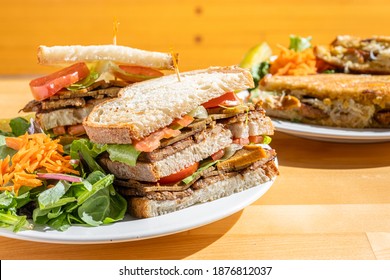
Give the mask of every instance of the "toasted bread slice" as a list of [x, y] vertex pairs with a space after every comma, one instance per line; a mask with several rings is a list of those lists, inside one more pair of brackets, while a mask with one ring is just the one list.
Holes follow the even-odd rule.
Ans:
[[179, 196], [173, 199], [158, 200], [145, 197], [133, 197], [129, 198], [128, 210], [131, 215], [138, 218], [147, 218], [162, 215], [190, 207], [190, 206], [211, 201], [237, 193], [254, 187], [272, 180], [278, 173], [277, 167], [274, 161], [272, 160], [264, 165], [250, 166], [243, 172], [237, 173], [232, 176], [214, 176], [217, 178], [207, 178], [199, 180], [205, 182], [197, 182], [203, 187], [195, 189], [190, 189], [183, 197]]
[[390, 103], [390, 75], [379, 75], [381, 76], [367, 75], [337, 74], [316, 74], [318, 75], [296, 76], [268, 76], [263, 79], [261, 85], [261, 90], [272, 91], [301, 91], [315, 97], [322, 99], [326, 98], [335, 99], [351, 99], [364, 104], [368, 104], [385, 105], [386, 103]]
[[113, 45], [90, 45], [86, 46], [78, 45], [70, 45], [68, 46], [39, 46], [38, 51], [38, 63], [45, 65], [60, 65], [78, 62], [79, 61], [89, 62], [102, 61], [112, 61], [120, 64], [124, 64], [142, 66], [163, 70], [174, 69], [173, 55], [169, 53], [142, 50], [125, 46]]
[[329, 47], [319, 46], [315, 46], [314, 51], [315, 55], [320, 59], [333, 66], [347, 73], [376, 74], [390, 74], [390, 36], [375, 36], [365, 39], [348, 35], [343, 35], [341, 36], [337, 36], [335, 40], [331, 43]]
[[84, 122], [84, 126], [91, 141], [98, 143], [106, 143], [129, 144], [135, 140], [139, 140], [160, 129], [172, 123], [174, 119], [179, 118], [206, 102], [220, 96], [229, 91], [240, 91], [254, 86], [252, 77], [249, 71], [235, 66], [229, 67], [213, 67], [206, 69], [180, 73], [180, 81], [177, 75], [170, 75], [130, 85], [121, 91], [118, 98], [97, 105]]
[[377, 76], [365, 75], [339, 74], [317, 74], [319, 75], [299, 76], [281, 76], [265, 77], [260, 86], [261, 93], [259, 95], [263, 102], [263, 106], [269, 116], [307, 123], [329, 126], [356, 128], [383, 127], [390, 128], [390, 118], [388, 113], [390, 110], [390, 75], [384, 75]]

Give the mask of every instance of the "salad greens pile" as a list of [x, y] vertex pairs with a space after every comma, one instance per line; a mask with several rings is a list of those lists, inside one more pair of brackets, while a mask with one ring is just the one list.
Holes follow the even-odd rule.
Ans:
[[[254, 81], [255, 87], [248, 90], [251, 91], [257, 89], [258, 86], [261, 79], [269, 73], [271, 62], [270, 60], [272, 59], [271, 54], [268, 49], [269, 47], [265, 48], [264, 45], [263, 48], [257, 50], [260, 51], [265, 52], [264, 49], [266, 49], [268, 57], [262, 56], [264, 59], [261, 61], [254, 61], [249, 67]], [[301, 52], [308, 48], [312, 47], [311, 42], [311, 37], [304, 38], [299, 36], [290, 35], [290, 40], [289, 49], [293, 50], [297, 52]], [[250, 55], [254, 56], [254, 54], [247, 53]], [[263, 45], [266, 44], [267, 43], [263, 43]]]
[[[127, 209], [127, 202], [113, 187], [114, 175], [106, 174], [96, 161], [96, 157], [102, 152], [111, 149], [113, 159], [118, 157], [126, 161], [133, 161], [135, 153], [131, 153], [128, 157], [123, 159], [123, 153], [124, 145], [96, 145], [85, 139], [74, 140], [64, 151], [69, 154], [74, 162], [74, 168], [80, 172], [80, 176], [61, 174], [40, 173], [38, 177], [42, 180], [42, 186], [34, 188], [22, 186], [17, 195], [11, 191], [0, 191], [0, 227], [7, 228], [16, 232], [25, 229], [31, 229], [36, 225], [48, 226], [53, 229], [63, 231], [74, 225], [97, 226], [112, 223], [123, 219]], [[34, 122], [29, 122], [22, 118], [17, 118], [10, 121], [11, 132], [0, 131], [0, 159], [4, 159], [8, 155], [12, 156], [16, 152], [5, 145], [5, 137], [12, 137], [22, 135], [30, 130], [34, 130], [32, 126]]]

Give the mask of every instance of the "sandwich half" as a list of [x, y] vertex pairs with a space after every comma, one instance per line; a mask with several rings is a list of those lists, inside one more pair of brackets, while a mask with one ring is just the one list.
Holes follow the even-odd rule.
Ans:
[[134, 154], [133, 161], [114, 160], [109, 148], [99, 159], [101, 165], [116, 177], [115, 184], [119, 192], [128, 198], [130, 215], [140, 218], [153, 217], [182, 209], [195, 204], [214, 200], [253, 187], [271, 180], [278, 174], [275, 158], [275, 151], [267, 146], [262, 145], [273, 132], [272, 123], [262, 108], [243, 104], [234, 93], [253, 87], [253, 79], [247, 70], [232, 66], [233, 67], [216, 67], [182, 73], [178, 76], [170, 75], [134, 84], [122, 89], [118, 98], [107, 101], [96, 106], [84, 122], [87, 134], [91, 141], [100, 144], [115, 145], [119, 144], [123, 147], [132, 147], [128, 151]]
[[316, 74], [318, 75], [298, 76], [265, 76], [261, 82], [257, 95], [257, 99], [262, 105], [269, 116], [299, 122], [329, 126], [352, 128], [390, 128], [390, 76], [386, 75], [375, 75], [331, 74]]
[[120, 89], [132, 83], [154, 78], [164, 75], [163, 71], [174, 69], [174, 58], [172, 54], [142, 50], [118, 45], [91, 45], [87, 46], [75, 45], [68, 46], [39, 46], [38, 51], [38, 62], [43, 65], [48, 65], [60, 67], [58, 71], [31, 81], [30, 86], [34, 99], [25, 106], [22, 112], [36, 112], [36, 120], [43, 130], [55, 135], [68, 135], [79, 136], [86, 133], [82, 125], [83, 120], [91, 111], [94, 106], [106, 100], [117, 96]]
[[349, 73], [374, 74], [390, 74], [390, 36], [375, 36], [365, 39], [354, 36], [346, 35], [342, 36], [337, 36], [335, 40], [331, 43], [329, 47], [321, 46], [315, 46], [314, 51], [316, 57], [342, 72]]

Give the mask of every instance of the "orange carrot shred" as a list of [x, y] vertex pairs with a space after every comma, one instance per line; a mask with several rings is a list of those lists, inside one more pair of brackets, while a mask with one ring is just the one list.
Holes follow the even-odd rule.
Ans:
[[8, 190], [14, 191], [17, 196], [20, 186], [27, 186], [32, 188], [37, 187], [42, 185], [42, 182], [35, 173], [39, 169], [46, 169], [47, 172], [80, 174], [76, 169], [75, 171], [70, 163], [70, 157], [62, 155], [63, 151], [63, 146], [59, 144], [59, 140], [53, 140], [47, 135], [42, 133], [40, 134], [34, 134], [30, 135], [26, 134], [18, 137], [6, 137], [6, 145], [11, 148], [17, 151], [11, 158], [9, 155], [4, 159], [0, 159], [0, 191]]
[[280, 46], [279, 47], [281, 50], [279, 55], [276, 60], [272, 62], [270, 69], [270, 73], [274, 75], [308, 75], [317, 73], [316, 63], [316, 59], [314, 54], [312, 48], [309, 48], [299, 52]]

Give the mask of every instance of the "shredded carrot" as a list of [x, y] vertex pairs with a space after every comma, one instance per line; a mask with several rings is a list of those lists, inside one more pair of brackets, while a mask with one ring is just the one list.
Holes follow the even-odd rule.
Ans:
[[27, 186], [32, 188], [37, 187], [42, 185], [42, 181], [36, 177], [35, 171], [42, 170], [47, 172], [80, 174], [76, 169], [75, 171], [70, 163], [70, 156], [64, 156], [62, 153], [64, 152], [63, 147], [59, 142], [59, 140], [52, 140], [47, 134], [34, 134], [30, 135], [26, 134], [18, 137], [6, 137], [6, 145], [11, 148], [17, 151], [11, 158], [9, 155], [4, 159], [0, 159], [0, 191], [8, 190], [14, 191], [17, 196], [20, 186]]
[[270, 69], [270, 73], [274, 75], [304, 75], [315, 74], [317, 73], [316, 62], [316, 58], [311, 47], [300, 52], [299, 52], [280, 46], [279, 47], [281, 50], [279, 55], [275, 61], [271, 65]]

